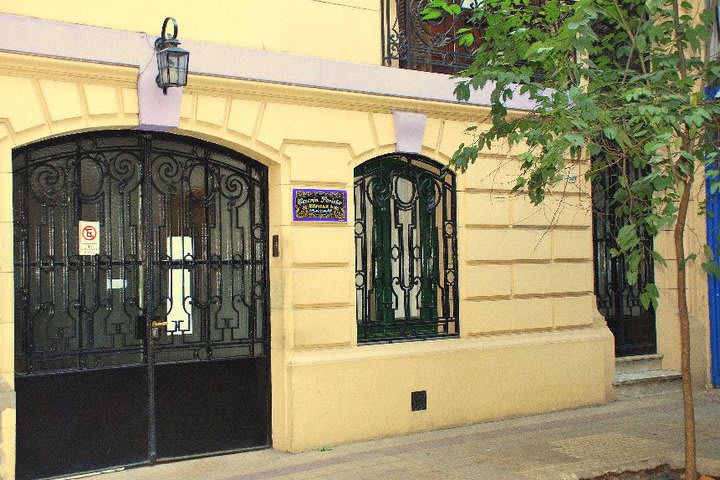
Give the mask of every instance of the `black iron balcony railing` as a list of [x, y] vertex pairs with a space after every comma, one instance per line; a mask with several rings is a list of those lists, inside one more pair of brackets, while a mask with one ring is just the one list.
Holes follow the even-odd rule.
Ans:
[[434, 20], [423, 20], [421, 12], [427, 7], [429, 0], [381, 0], [383, 56], [383, 65], [401, 68], [450, 74], [455, 73], [472, 63], [472, 47], [457, 45], [461, 34], [457, 32], [463, 28], [472, 28], [469, 22], [471, 11], [481, 0], [451, 0], [462, 8], [461, 13], [456, 16], [446, 14]]

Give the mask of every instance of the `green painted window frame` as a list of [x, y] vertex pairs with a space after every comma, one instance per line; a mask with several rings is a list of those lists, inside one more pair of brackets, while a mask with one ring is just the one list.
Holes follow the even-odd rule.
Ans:
[[[387, 341], [416, 338], [430, 338], [457, 335], [458, 329], [456, 313], [449, 322], [439, 314], [439, 310], [457, 312], [457, 293], [456, 270], [457, 260], [455, 230], [455, 191], [454, 174], [446, 172], [441, 167], [422, 158], [397, 155], [390, 155], [368, 161], [355, 169], [356, 187], [356, 265], [362, 261], [367, 268], [356, 272], [356, 278], [367, 279], [369, 300], [365, 308], [358, 308], [358, 342]], [[406, 251], [411, 245], [393, 245], [393, 220], [399, 212], [396, 202], [402, 202], [386, 192], [396, 189], [399, 177], [413, 183], [413, 202], [404, 205], [405, 210], [411, 210], [416, 217], [419, 243], [412, 252]], [[393, 288], [401, 279], [393, 277], [393, 266], [404, 269], [398, 276], [407, 276], [411, 265], [403, 266], [400, 255], [410, 263], [416, 261], [419, 265], [419, 273], [411, 278], [419, 284], [419, 299], [415, 315], [408, 315], [407, 302], [403, 308], [404, 316], [398, 317], [398, 299]], [[441, 258], [445, 265], [452, 264], [453, 291], [452, 302], [445, 299], [442, 293]], [[453, 226], [451, 233], [445, 236], [443, 222], [438, 223], [438, 217], [444, 215], [438, 209], [448, 207], [449, 221]], [[386, 196], [365, 191], [378, 177]], [[432, 186], [432, 200], [418, 193], [422, 187]], [[441, 194], [442, 206], [436, 203], [436, 187]], [[362, 235], [358, 234], [358, 218], [360, 218]], [[358, 294], [358, 302], [365, 302], [363, 295]], [[424, 165], [433, 166], [435, 173], [428, 169]], [[364, 223], [371, 216], [373, 220]], [[452, 251], [444, 252], [445, 247]], [[452, 181], [443, 181], [447, 177]]]

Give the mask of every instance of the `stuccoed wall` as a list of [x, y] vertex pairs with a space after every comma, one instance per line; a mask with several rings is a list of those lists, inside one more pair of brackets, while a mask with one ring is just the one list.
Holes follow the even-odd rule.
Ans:
[[[471, 281], [470, 291], [462, 292], [468, 303], [462, 310], [479, 308], [491, 313], [478, 322], [477, 333], [512, 329], [507, 322], [521, 324], [531, 329], [574, 322], [554, 306], [559, 292], [566, 312], [572, 312], [570, 298], [584, 310], [589, 308], [588, 293], [593, 291], [590, 274], [591, 247], [586, 234], [590, 225], [588, 188], [583, 185], [581, 196], [573, 192], [570, 204], [579, 203], [556, 215], [557, 196], [540, 209], [531, 208], [524, 199], [507, 195], [512, 172], [499, 176], [506, 183], [499, 186], [497, 166], [508, 158], [487, 156], [483, 165], [475, 165], [465, 177], [485, 179], [483, 186], [460, 177], [459, 184], [472, 183], [458, 197], [460, 211], [467, 204], [468, 263], [462, 279]], [[99, 8], [89, 0], [67, 0], [59, 3], [40, 0], [5, 0], [0, 6], [0, 12], [159, 35], [162, 18], [172, 14], [179, 22], [181, 40], [214, 42], [227, 45], [315, 56], [350, 62], [379, 64], [381, 60], [379, 0], [292, 0], [283, 3], [216, 0], [203, 3], [201, 10], [193, 1], [168, 2], [129, 0], [108, 0]], [[297, 158], [293, 183], [301, 180], [296, 170], [308, 171], [309, 179], [325, 181], [314, 172], [327, 177], [327, 185], [349, 185], [333, 167], [316, 168], [320, 157], [312, 148], [329, 152], [327, 143], [321, 146], [294, 144], [295, 139], [308, 137], [298, 129], [312, 129], [309, 122], [287, 123], [282, 131], [271, 126], [292, 110], [285, 102], [264, 102], [260, 93], [254, 99], [207, 97], [196, 100], [187, 95], [182, 108], [185, 125], [191, 117], [204, 133], [221, 137], [237, 135], [251, 140], [251, 151], [274, 159]], [[666, 369], [680, 370], [679, 329], [671, 231], [665, 231], [657, 239], [658, 250], [668, 259], [668, 268], [657, 265], [655, 272], [661, 296], [657, 322], [657, 344]], [[392, 151], [393, 129], [387, 105], [367, 118], [366, 111], [349, 109], [332, 115], [354, 124], [359, 116], [367, 127], [358, 129], [351, 142], [336, 139], [336, 118], [319, 127], [324, 142], [338, 142], [335, 151], [354, 160]], [[688, 282], [693, 346], [693, 369], [697, 387], [709, 384], [709, 335], [706, 277], [698, 265], [690, 265]], [[462, 124], [438, 115], [429, 117], [424, 146], [431, 158], [444, 162], [464, 139]], [[51, 100], [46, 107], [55, 128], [82, 128], [79, 93], [48, 92], [56, 88], [69, 88], [45, 83], [43, 93], [61, 100]], [[705, 195], [701, 187], [691, 207], [686, 250], [698, 253], [705, 236], [705, 224], [698, 205]], [[551, 285], [538, 297], [532, 279], [568, 278], [562, 272], [569, 262], [586, 269], [581, 284]], [[112, 101], [99, 98], [110, 90], [99, 88], [84, 94], [92, 106], [87, 115], [99, 114], [98, 104], [110, 105]], [[136, 110], [133, 89], [123, 89], [119, 100], [128, 113]], [[504, 237], [502, 252], [474, 248], [475, 244], [495, 243], [498, 237]], [[30, 110], [16, 122], [34, 121], [39, 112]], [[557, 215], [557, 229], [543, 234], [543, 226], [552, 223]], [[460, 120], [473, 122], [484, 117], [470, 112]], [[320, 316], [299, 314], [310, 325]], [[463, 335], [471, 328], [464, 314]], [[319, 115], [319, 110], [307, 107], [304, 111]], [[529, 287], [515, 284], [528, 278]], [[301, 343], [309, 342], [302, 333], [298, 335]], [[407, 107], [422, 112], [424, 105]], [[282, 191], [278, 186], [274, 190], [277, 199]], [[545, 312], [529, 314], [517, 316], [517, 312]], [[693, 4], [702, 6], [703, 0], [693, 0]], [[71, 115], [65, 120], [57, 115]], [[489, 196], [490, 189], [500, 189]]]
[[58, 1], [36, 0], [4, 0], [0, 5], [0, 12], [151, 34], [159, 36], [163, 19], [169, 15], [177, 19], [180, 30], [179, 40], [196, 40], [255, 49], [299, 54], [359, 63], [379, 64], [381, 60], [380, 25], [380, 0], [294, 0], [253, 2], [246, 0], [185, 0], [170, 2], [155, 0], [103, 0], [101, 8], [95, 0], [68, 0]]
[[[273, 431], [274, 447], [295, 451], [322, 445], [606, 401], [611, 393], [613, 339], [601, 321], [593, 325], [592, 258], [589, 198], [583, 181], [559, 187], [570, 191], [559, 204], [560, 192], [541, 210], [529, 205], [524, 198], [508, 194], [515, 167], [514, 156], [501, 152], [483, 157], [473, 169], [458, 178], [458, 237], [460, 265], [460, 338], [389, 345], [357, 346], [354, 310], [354, 248], [352, 224], [298, 224], [291, 220], [291, 191], [296, 187], [341, 188], [352, 192], [354, 166], [396, 148], [392, 110], [419, 111], [428, 115], [422, 153], [444, 163], [465, 136], [464, 129], [484, 108], [195, 76], [183, 97], [179, 133], [202, 138], [234, 148], [270, 166], [270, 235], [281, 235], [281, 256], [271, 259]], [[0, 53], [0, 269], [2, 405], [2, 466], [6, 478], [12, 478], [14, 455], [12, 205], [11, 148], [65, 133], [106, 128], [131, 128], [137, 124], [136, 70]], [[410, 391], [428, 390], [428, 411], [410, 414]], [[573, 168], [580, 175], [583, 164]]]
[[[690, 319], [691, 369], [694, 388], [699, 389], [711, 386], [710, 363], [708, 293], [708, 279], [700, 264], [704, 261], [703, 245], [706, 241], [706, 224], [704, 209], [701, 204], [705, 197], [704, 173], [699, 171], [689, 210], [684, 242], [686, 255], [697, 254], [697, 260], [687, 262], [687, 294]], [[658, 353], [663, 355], [663, 368], [677, 371], [681, 369], [680, 329], [677, 302], [676, 259], [672, 229], [665, 229], [656, 237], [655, 248], [666, 258], [667, 268], [655, 262], [655, 278], [660, 291], [660, 299], [656, 322], [658, 346]]]
[[[600, 318], [594, 323], [591, 216], [588, 187], [582, 179], [585, 164], [571, 166], [579, 181], [558, 186], [545, 207], [532, 207], [523, 197], [509, 194], [516, 171], [515, 153], [499, 146], [496, 154], [484, 156], [467, 174], [458, 177], [458, 252], [460, 260], [460, 339], [365, 346], [356, 345], [353, 224], [301, 223], [292, 221], [291, 196], [293, 188], [353, 189], [353, 167], [376, 156], [394, 151], [395, 135], [391, 110], [420, 111], [428, 116], [422, 151], [428, 157], [445, 163], [460, 142], [467, 139], [463, 129], [486, 112], [484, 108], [207, 78], [195, 80], [185, 91], [179, 132], [222, 142], [270, 164], [270, 235], [280, 235], [280, 258], [271, 258], [273, 440], [276, 448], [297, 451], [324, 445], [606, 401], [611, 396], [614, 368], [611, 335]], [[410, 391], [421, 389], [428, 391], [428, 411], [410, 412]]]
[[[422, 154], [445, 164], [460, 143], [466, 141], [465, 127], [488, 117], [484, 107], [191, 75], [191, 83], [184, 92], [178, 133], [201, 138], [239, 151], [269, 166], [270, 235], [280, 235], [280, 258], [270, 258], [273, 438], [275, 448], [296, 451], [325, 445], [607, 401], [613, 396], [614, 357], [612, 336], [601, 318], [594, 314], [591, 211], [588, 185], [583, 181], [584, 164], [574, 164], [567, 172], [577, 174], [578, 182], [560, 184], [541, 207], [532, 207], [524, 196], [510, 194], [517, 168], [516, 154], [499, 145], [457, 180], [460, 338], [433, 341], [361, 346], [356, 345], [353, 224], [293, 223], [290, 197], [294, 188], [347, 189], [352, 199], [353, 168], [365, 161], [396, 150], [392, 111], [420, 112], [427, 116]], [[15, 438], [12, 187], [12, 147], [78, 131], [137, 127], [138, 122], [137, 69], [0, 53], [0, 477], [13, 479]], [[173, 14], [180, 23], [180, 38], [374, 64], [380, 61], [379, 2], [375, 0], [292, 0], [281, 5], [271, 2], [218, 2], [198, 10], [191, 1], [168, 3], [110, 0], [97, 9], [87, 0], [57, 2], [5, 0], [0, 7], [1, 12], [157, 34], [163, 17]], [[658, 247], [670, 261], [667, 269], [656, 266], [656, 279], [662, 294], [657, 324], [659, 353], [664, 355], [664, 368], [679, 369], [679, 345], [671, 231], [658, 237]], [[690, 266], [689, 287], [696, 385], [708, 382], [707, 281], [700, 268]], [[688, 248], [697, 251], [698, 239], [704, 239], [704, 217], [691, 215]], [[428, 411], [410, 412], [410, 391], [428, 390]], [[701, 191], [691, 207], [698, 213]]]

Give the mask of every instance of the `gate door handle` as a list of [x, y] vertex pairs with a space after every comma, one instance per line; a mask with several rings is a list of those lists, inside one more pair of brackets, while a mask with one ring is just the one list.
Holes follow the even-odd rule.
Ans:
[[167, 321], [152, 321], [151, 324], [152, 327], [155, 328], [163, 327], [167, 327], [168, 323]]

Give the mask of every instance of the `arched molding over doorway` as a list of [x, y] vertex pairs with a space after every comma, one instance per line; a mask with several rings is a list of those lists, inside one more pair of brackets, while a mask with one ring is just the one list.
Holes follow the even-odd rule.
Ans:
[[[6, 288], [0, 289], [0, 415], [0, 477], [14, 478], [15, 466], [16, 410], [13, 353], [14, 349], [13, 248], [12, 152], [14, 148], [53, 138], [84, 132], [134, 129], [138, 126], [136, 85], [137, 68], [86, 63], [5, 53], [0, 53], [0, 247], [0, 284]], [[178, 132], [188, 137], [199, 138], [240, 152], [270, 167], [270, 181], [280, 177], [272, 172], [280, 166], [276, 160], [278, 152], [253, 141], [250, 136], [237, 135], [194, 119], [186, 119]]]
[[[268, 273], [267, 168], [252, 159], [216, 145], [179, 135], [110, 130], [61, 137], [15, 149], [13, 174], [20, 243], [15, 253], [21, 267], [14, 275], [29, 302], [15, 303], [26, 312], [42, 311], [46, 303], [54, 306], [44, 314], [21, 315], [22, 346], [16, 359], [18, 411], [18, 431], [26, 441], [18, 440], [18, 458], [24, 458], [27, 467], [28, 404], [43, 407], [33, 413], [66, 409], [37, 400], [54, 396], [34, 393], [46, 372], [65, 371], [85, 376], [155, 365], [153, 357], [142, 348], [151, 331], [135, 325], [134, 318], [156, 322], [170, 324], [170, 305], [181, 304], [188, 317], [180, 339], [152, 334], [158, 343], [159, 369], [182, 368], [177, 362], [254, 362], [264, 359], [257, 377], [267, 378], [259, 408], [269, 416], [269, 340], [267, 325], [269, 306]], [[99, 256], [79, 257], [77, 240], [71, 233], [78, 219], [100, 222], [104, 245]], [[262, 437], [271, 424], [266, 421], [252, 437], [218, 443], [214, 434], [195, 454], [269, 444]], [[189, 445], [162, 443], [160, 438], [182, 438], [167, 431], [169, 420], [158, 431], [157, 456], [172, 457], [188, 454]], [[58, 332], [61, 347], [56, 355], [55, 333], [35, 338], [32, 322], [48, 322], [47, 331], [55, 332], [48, 319], [57, 317], [58, 327], [69, 333]], [[104, 466], [82, 463], [74, 466], [58, 465], [61, 470], [44, 472], [41, 476]], [[191, 301], [175, 301], [175, 283], [194, 286], [180, 297]], [[137, 454], [130, 452], [118, 463], [135, 463]], [[169, 404], [161, 398], [167, 388], [158, 388], [158, 405]], [[99, 306], [113, 312], [95, 319]], [[85, 309], [86, 291], [92, 291], [91, 306]], [[153, 449], [139, 461], [155, 461]], [[242, 379], [242, 367], [216, 367], [219, 372], [237, 368]], [[53, 278], [33, 285], [39, 275]], [[114, 283], [105, 292], [105, 275]], [[155, 423], [151, 414], [148, 431], [153, 433]], [[226, 411], [213, 421], [227, 421]], [[184, 350], [189, 357], [182, 361], [177, 355]], [[140, 361], [127, 359], [141, 354], [144, 360]], [[178, 378], [188, 378], [191, 372], [180, 373]], [[135, 300], [126, 292], [140, 292]], [[56, 412], [45, 419], [61, 418]], [[216, 391], [217, 384], [202, 391]], [[151, 386], [147, 398], [155, 398]], [[92, 406], [94, 395], [86, 391]], [[83, 336], [97, 339], [84, 343]], [[137, 311], [142, 302], [149, 307]], [[183, 396], [191, 403], [192, 394]], [[240, 398], [235, 405], [247, 403]]]

